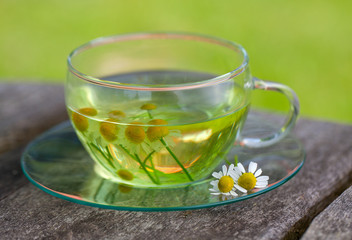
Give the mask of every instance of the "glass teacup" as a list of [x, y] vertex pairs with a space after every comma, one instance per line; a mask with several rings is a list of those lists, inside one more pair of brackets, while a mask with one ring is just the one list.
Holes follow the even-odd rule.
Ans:
[[[139, 33], [99, 38], [79, 47], [71, 53], [68, 59], [69, 70], [65, 89], [67, 109], [74, 128], [81, 142], [98, 166], [99, 173], [105, 177], [117, 182], [138, 187], [164, 187], [191, 183], [208, 177], [221, 162], [234, 143], [249, 147], [263, 147], [273, 144], [283, 138], [292, 128], [298, 115], [299, 105], [295, 93], [285, 85], [263, 81], [252, 77], [249, 69], [247, 53], [244, 48], [235, 43], [212, 37], [190, 34], [166, 33]], [[250, 105], [250, 96], [253, 89], [275, 90], [283, 93], [290, 101], [291, 107], [287, 120], [278, 132], [265, 138], [242, 138], [241, 133]]]

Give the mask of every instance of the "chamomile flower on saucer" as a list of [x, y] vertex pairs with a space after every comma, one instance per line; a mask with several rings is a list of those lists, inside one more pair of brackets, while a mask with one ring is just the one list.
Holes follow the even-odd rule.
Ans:
[[267, 187], [269, 178], [268, 176], [260, 176], [262, 172], [261, 168], [257, 170], [257, 163], [253, 162], [250, 162], [247, 173], [245, 169], [241, 163], [238, 163], [236, 167], [234, 167], [234, 171], [230, 172], [230, 176], [232, 176], [235, 182], [234, 187], [240, 191], [244, 193], [246, 193], [251, 190], [255, 188], [263, 188]]
[[237, 196], [237, 194], [235, 191], [235, 182], [232, 176], [230, 175], [234, 175], [234, 166], [235, 165], [231, 164], [228, 169], [224, 164], [222, 167], [222, 171], [213, 173], [212, 176], [218, 179], [218, 180], [211, 181], [210, 184], [214, 187], [210, 189], [208, 189], [210, 190], [212, 195], [219, 195], [221, 194], [227, 196]]

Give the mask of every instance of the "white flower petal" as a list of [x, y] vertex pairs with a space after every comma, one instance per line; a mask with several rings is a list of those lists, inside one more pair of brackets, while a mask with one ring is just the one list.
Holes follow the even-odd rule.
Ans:
[[262, 171], [263, 170], [259, 169], [255, 172], [254, 176], [257, 177], [261, 175]]
[[235, 171], [230, 171], [229, 169], [228, 174], [228, 176], [234, 175], [235, 174], [236, 175]]
[[238, 163], [237, 166], [240, 171], [240, 172], [245, 173], [246, 172], [245, 169], [241, 163]]
[[240, 176], [235, 172], [230, 172], [230, 176], [232, 177], [235, 182], [239, 179]]
[[248, 169], [248, 172], [250, 172], [254, 174], [257, 168], [257, 163], [253, 162], [250, 162]]
[[238, 167], [235, 167], [234, 171], [238, 176], [242, 175], [242, 173]]
[[228, 172], [229, 171], [230, 172], [234, 171], [234, 164], [230, 164]]
[[219, 173], [220, 177], [220, 178], [224, 176], [222, 172], [222, 171], [217, 172]]
[[213, 171], [212, 176], [219, 179], [222, 177], [219, 173], [215, 172], [214, 173]]
[[213, 189], [209, 189], [209, 191], [215, 192], [219, 192], [217, 190], [212, 188]]
[[234, 170], [234, 171], [240, 175], [244, 174], [243, 173], [240, 168], [236, 166]]
[[226, 165], [223, 165], [222, 167], [223, 175], [226, 176], [227, 174], [227, 169]]
[[256, 184], [255, 188], [263, 188], [267, 187], [267, 185], [263, 185], [257, 186]]
[[238, 196], [238, 194], [234, 191], [230, 191], [230, 194], [233, 196]]
[[260, 180], [262, 181], [257, 181], [257, 184], [262, 185], [262, 184], [266, 184], [269, 182], [266, 180]]
[[220, 180], [213, 180], [215, 181], [211, 181], [210, 184], [213, 186], [217, 186], [219, 181]]
[[257, 183], [255, 187], [266, 187], [268, 184], [268, 182], [259, 182], [261, 183]]
[[215, 192], [217, 193], [210, 193], [213, 195], [220, 195], [220, 192]]
[[256, 184], [259, 185], [268, 184], [268, 181], [266, 180], [260, 180], [262, 181], [257, 181]]
[[236, 184], [233, 186], [238, 189], [240, 191], [244, 193], [247, 193], [247, 190]]
[[261, 176], [257, 178], [257, 181], [265, 181], [269, 180], [269, 177], [267, 176]]

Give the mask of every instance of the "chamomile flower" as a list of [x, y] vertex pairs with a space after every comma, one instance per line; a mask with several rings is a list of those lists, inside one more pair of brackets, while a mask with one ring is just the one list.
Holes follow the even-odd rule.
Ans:
[[109, 117], [113, 119], [119, 120], [126, 117], [126, 114], [123, 112], [119, 110], [113, 110], [115, 111], [110, 111], [108, 114]]
[[117, 135], [119, 131], [119, 129], [117, 125], [116, 121], [117, 120], [109, 118], [111, 119], [107, 119], [107, 120], [100, 123], [100, 127], [99, 129], [100, 133], [106, 141], [111, 142], [115, 141], [117, 139]]
[[126, 180], [130, 181], [133, 180], [134, 177], [132, 173], [129, 171], [125, 169], [121, 169], [117, 171], [118, 176], [123, 179]]
[[120, 141], [119, 143], [132, 154], [136, 154], [139, 155], [143, 150], [146, 154], [152, 151], [145, 141], [146, 139], [146, 134], [143, 126], [140, 126], [144, 124], [143, 123], [137, 122], [133, 122], [120, 131], [119, 132], [119, 137], [118, 137]]
[[147, 104], [143, 104], [140, 108], [142, 110], [146, 110], [150, 119], [153, 119], [153, 117], [151, 113], [151, 110], [153, 110], [157, 108], [158, 107], [154, 104], [150, 103], [145, 103]]
[[160, 119], [154, 119], [150, 121], [147, 123], [151, 125], [156, 125], [148, 127], [147, 132], [147, 141], [150, 146], [157, 152], [158, 152], [164, 148], [166, 146], [162, 143], [165, 142], [168, 147], [172, 147], [175, 145], [174, 138], [175, 137], [180, 137], [181, 135], [180, 131], [178, 130], [168, 130], [170, 129], [164, 125], [168, 125], [167, 121]]
[[97, 115], [97, 110], [93, 108], [82, 108], [77, 111], [78, 112], [73, 112], [72, 115], [72, 120], [74, 125], [79, 131], [83, 132], [87, 130], [89, 126], [89, 124], [88, 120], [86, 116], [93, 116]]
[[222, 171], [213, 173], [212, 176], [218, 179], [218, 180], [211, 181], [210, 184], [214, 187], [208, 190], [210, 190], [212, 195], [219, 195], [221, 194], [227, 196], [237, 196], [237, 194], [235, 191], [236, 189], [234, 188], [235, 182], [232, 176], [230, 175], [234, 175], [234, 166], [235, 165], [231, 164], [228, 169], [224, 164], [222, 167]]
[[251, 161], [248, 168], [248, 172], [245, 171], [245, 169], [241, 163], [238, 163], [233, 172], [229, 173], [233, 178], [235, 182], [234, 187], [240, 191], [244, 193], [246, 193], [251, 190], [255, 188], [263, 188], [267, 187], [269, 178], [268, 176], [260, 176], [262, 172], [261, 168], [257, 170], [257, 163]]
[[145, 103], [147, 104], [143, 104], [140, 108], [140, 109], [145, 110], [153, 110], [157, 108], [158, 107], [154, 104], [150, 103]]

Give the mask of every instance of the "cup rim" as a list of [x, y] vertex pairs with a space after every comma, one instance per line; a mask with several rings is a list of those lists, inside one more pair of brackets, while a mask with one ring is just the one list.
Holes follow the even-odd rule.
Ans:
[[[211, 36], [201, 34], [189, 33], [167, 32], [142, 32], [136, 33], [122, 34], [102, 37], [94, 39], [74, 49], [68, 56], [67, 61], [69, 71], [77, 77], [90, 83], [111, 88], [145, 91], [165, 91], [184, 90], [205, 87], [225, 82], [240, 74], [245, 71], [248, 66], [249, 58], [247, 52], [241, 45], [234, 42]], [[119, 42], [132, 40], [151, 39], [153, 38], [176, 39], [182, 39], [203, 41], [224, 46], [243, 55], [243, 60], [241, 64], [233, 70], [213, 78], [201, 80], [195, 82], [183, 84], [170, 84], [156, 85], [137, 84], [123, 83], [100, 79], [96, 77], [85, 74], [77, 69], [72, 62], [72, 58], [84, 51], [99, 46]]]

